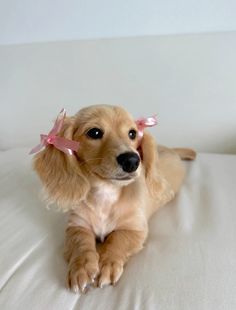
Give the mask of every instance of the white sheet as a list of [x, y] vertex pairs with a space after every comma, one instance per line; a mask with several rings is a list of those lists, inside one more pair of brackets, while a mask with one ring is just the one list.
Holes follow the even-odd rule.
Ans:
[[96, 289], [83, 296], [77, 295], [65, 289], [66, 266], [62, 256], [65, 215], [45, 209], [38, 196], [40, 184], [37, 178], [31, 170], [30, 158], [27, 154], [28, 149], [16, 149], [0, 153], [0, 296], [0, 309], [15, 309], [80, 309], [121, 309], [166, 309], [170, 310], [201, 309], [236, 309], [236, 192], [235, 188], [236, 156], [226, 155], [200, 154], [195, 163], [187, 163], [188, 169], [186, 181], [177, 199], [154, 215], [150, 222], [150, 233], [144, 250], [130, 260], [121, 279], [115, 288]]

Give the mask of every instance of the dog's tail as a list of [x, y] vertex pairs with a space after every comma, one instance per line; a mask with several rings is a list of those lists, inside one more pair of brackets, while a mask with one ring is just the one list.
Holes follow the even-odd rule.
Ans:
[[194, 150], [187, 148], [173, 148], [174, 151], [179, 155], [182, 160], [195, 160], [196, 156], [196, 152]]

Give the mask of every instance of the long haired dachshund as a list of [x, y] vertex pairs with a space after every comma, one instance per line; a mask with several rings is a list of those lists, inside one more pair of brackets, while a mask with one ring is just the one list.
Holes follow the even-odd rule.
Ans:
[[180, 159], [195, 159], [195, 152], [189, 149], [170, 149], [157, 145], [153, 137], [145, 131], [141, 140], [138, 135], [137, 124], [129, 114], [121, 107], [105, 105], [86, 107], [72, 117], [67, 117], [61, 130], [59, 136], [80, 142], [80, 146], [73, 156], [67, 155], [50, 145], [35, 156], [34, 166], [45, 188], [50, 203], [56, 202], [63, 211], [69, 211], [68, 225], [66, 229], [65, 252], [65, 258], [68, 263], [68, 286], [75, 292], [86, 292], [89, 286], [95, 283], [100, 287], [116, 283], [122, 275], [124, 266], [130, 257], [142, 249], [148, 234], [148, 220], [155, 211], [174, 198], [184, 180], [185, 170]]

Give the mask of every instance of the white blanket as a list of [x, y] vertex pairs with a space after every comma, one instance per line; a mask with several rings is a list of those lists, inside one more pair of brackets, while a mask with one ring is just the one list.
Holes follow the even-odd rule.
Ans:
[[184, 186], [176, 199], [154, 215], [150, 222], [150, 233], [144, 249], [129, 261], [121, 278], [116, 287], [107, 287], [103, 289], [95, 289], [84, 295], [77, 295], [65, 289], [66, 265], [62, 257], [66, 215], [50, 210], [46, 210], [39, 198], [40, 183], [31, 168], [31, 158], [27, 155], [28, 149], [14, 149], [0, 153], [0, 309], [48, 309], [52, 310], [69, 309], [90, 310], [114, 309], [123, 310], [164, 309], [168, 310], [223, 309], [236, 309], [236, 189], [236, 156], [228, 155], [200, 154], [195, 162], [187, 162], [187, 175]]

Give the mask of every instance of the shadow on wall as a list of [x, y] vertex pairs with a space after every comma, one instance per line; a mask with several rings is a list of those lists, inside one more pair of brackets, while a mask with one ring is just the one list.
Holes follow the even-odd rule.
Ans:
[[[231, 133], [233, 134], [224, 135], [224, 137], [219, 139], [218, 138], [216, 134], [211, 144], [213, 149], [215, 150], [215, 153], [234, 154], [236, 154], [236, 133]], [[224, 146], [223, 148], [223, 152], [222, 150], [222, 146]]]

